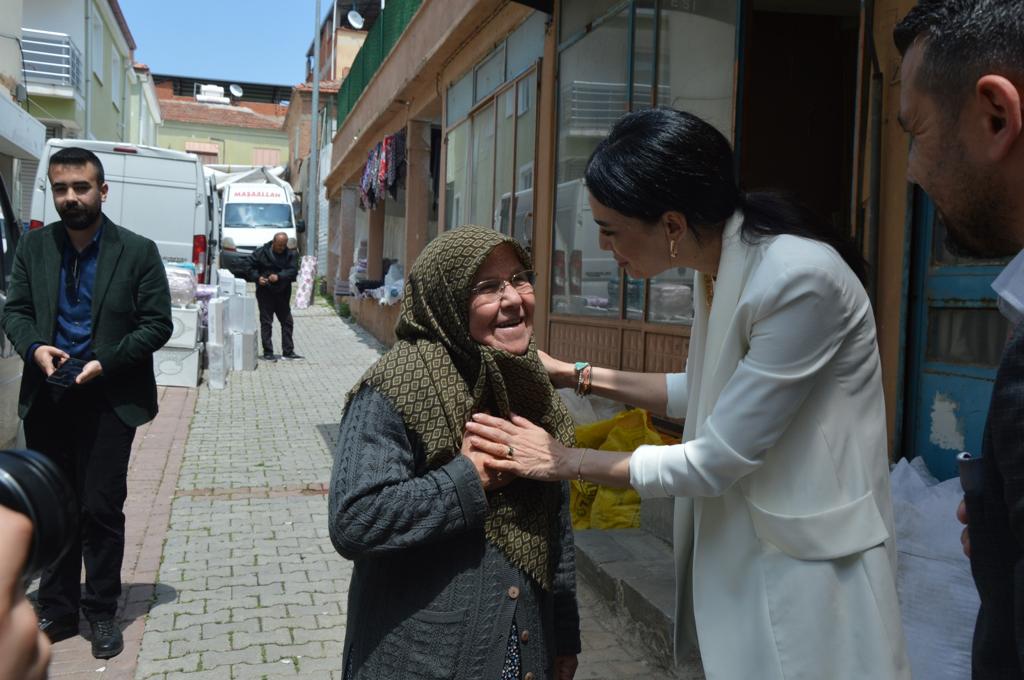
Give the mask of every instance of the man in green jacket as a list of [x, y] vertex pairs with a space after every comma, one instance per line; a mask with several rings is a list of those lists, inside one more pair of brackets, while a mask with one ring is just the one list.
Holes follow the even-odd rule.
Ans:
[[[18, 405], [28, 446], [53, 459], [71, 481], [77, 495], [79, 535], [62, 559], [43, 574], [38, 596], [39, 626], [54, 642], [79, 633], [79, 609], [91, 625], [92, 651], [97, 658], [111, 658], [123, 651], [123, 638], [115, 620], [124, 547], [126, 481], [129, 456], [136, 429], [158, 413], [152, 354], [166, 343], [172, 332], [169, 288], [156, 244], [111, 222], [100, 210], [108, 192], [101, 162], [91, 151], [75, 147], [59, 150], [50, 157], [48, 175], [60, 220], [24, 236], [16, 250], [5, 309], [0, 325], [25, 362]], [[83, 559], [86, 573], [84, 596], [79, 587]]]

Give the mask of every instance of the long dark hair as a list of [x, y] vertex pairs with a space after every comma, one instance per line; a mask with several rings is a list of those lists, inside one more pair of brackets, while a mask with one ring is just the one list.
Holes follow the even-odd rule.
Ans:
[[738, 208], [743, 210], [742, 238], [749, 243], [771, 236], [789, 234], [820, 241], [834, 248], [863, 283], [866, 276], [866, 264], [850, 238], [816, 217], [809, 209], [784, 194], [769, 192], [744, 193], [736, 183], [732, 148], [728, 141], [716, 128], [692, 114], [669, 108], [653, 108], [627, 114], [618, 120], [607, 137], [599, 143], [589, 159], [585, 174], [586, 185], [592, 196], [603, 205], [624, 215], [654, 224], [668, 211], [676, 211], [684, 215], [699, 239], [701, 233], [724, 228], [724, 224]]

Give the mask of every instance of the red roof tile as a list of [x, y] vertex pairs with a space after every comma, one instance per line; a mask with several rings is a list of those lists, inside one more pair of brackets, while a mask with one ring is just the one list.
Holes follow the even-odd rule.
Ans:
[[[320, 83], [320, 92], [323, 93], [336, 94], [340, 88], [341, 81], [337, 80], [333, 81], [327, 80], [322, 80]], [[305, 82], [294, 86], [293, 91], [312, 92], [312, 82]]]
[[192, 101], [160, 98], [161, 112], [165, 120], [200, 124], [263, 129], [280, 129], [284, 120], [283, 116], [272, 116], [259, 114], [244, 106], [199, 103]]

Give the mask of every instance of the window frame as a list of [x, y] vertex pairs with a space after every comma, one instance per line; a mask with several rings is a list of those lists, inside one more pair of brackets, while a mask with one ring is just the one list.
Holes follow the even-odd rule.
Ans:
[[[521, 115], [518, 110], [519, 106], [519, 86], [532, 76], [536, 76], [532, 102], [534, 106], [535, 115], [540, 113], [536, 109], [539, 98], [541, 59], [537, 59], [531, 66], [503, 83], [488, 95], [471, 106], [466, 115], [442, 127], [443, 152], [447, 155], [449, 134], [463, 124], [468, 124], [465, 165], [467, 176], [474, 174], [474, 163], [472, 139], [474, 119], [490, 105], [494, 105], [492, 114], [494, 127], [492, 161], [494, 171], [491, 178], [492, 218], [487, 226], [493, 228], [493, 210], [495, 202], [501, 199], [495, 195], [497, 176], [497, 161], [498, 117], [501, 113], [501, 97], [513, 89], [515, 121], [512, 126], [512, 186], [511, 195], [515, 196], [518, 184], [518, 120]], [[472, 203], [472, 196], [459, 193], [458, 197], [466, 218]], [[540, 125], [536, 124], [534, 128], [534, 155], [531, 161], [531, 168], [535, 165], [537, 157], [537, 141]], [[515, 223], [515, 215], [510, 204], [510, 218], [507, 227], [507, 234], [514, 235]], [[447, 222], [447, 215], [439, 215], [439, 221], [444, 221], [444, 231], [454, 227]], [[495, 54], [493, 50], [480, 62], [482, 63]], [[453, 80], [453, 83], [461, 81], [464, 75]], [[468, 72], [472, 74], [475, 82], [475, 65], [474, 69]], [[503, 224], [500, 233], [506, 233]], [[465, 194], [471, 194], [467, 186]], [[535, 183], [531, 189], [536, 190]]]
[[97, 79], [100, 85], [104, 85], [104, 76], [106, 54], [105, 43], [105, 25], [101, 16], [93, 15], [91, 23], [89, 36], [90, 44], [89, 48], [90, 54], [90, 67], [93, 77]]

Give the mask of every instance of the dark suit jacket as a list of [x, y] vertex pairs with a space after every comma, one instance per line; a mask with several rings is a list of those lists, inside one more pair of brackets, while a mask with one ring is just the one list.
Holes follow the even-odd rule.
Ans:
[[972, 570], [981, 601], [974, 637], [972, 663], [974, 680], [999, 680], [1005, 678], [1024, 678], [1024, 553], [1021, 548], [1024, 544], [1024, 324], [1016, 329], [1004, 352], [995, 382], [982, 445], [983, 484], [980, 493], [966, 495], [969, 525]]
[[[169, 289], [163, 264], [155, 243], [116, 225], [104, 216], [92, 301], [92, 350], [104, 369], [99, 383], [118, 417], [128, 426], [137, 427], [152, 419], [157, 413], [157, 397], [152, 358], [153, 353], [167, 342], [172, 332]], [[62, 222], [56, 222], [27, 234], [20, 240], [16, 250], [6, 304], [0, 325], [22, 358], [34, 343], [53, 344], [55, 336], [61, 262], [64, 247], [71, 247]], [[24, 367], [19, 400], [19, 415], [24, 419], [36, 398], [47, 398], [42, 372], [29, 357]]]

